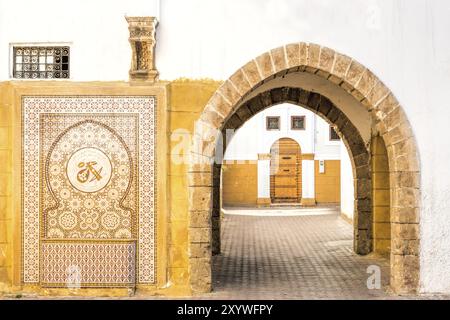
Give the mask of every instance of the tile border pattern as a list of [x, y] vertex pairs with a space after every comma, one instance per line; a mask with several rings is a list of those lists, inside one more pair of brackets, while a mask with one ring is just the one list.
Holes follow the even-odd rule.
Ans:
[[138, 162], [139, 168], [137, 177], [139, 181], [139, 201], [137, 250], [136, 283], [153, 284], [156, 278], [156, 247], [155, 243], [156, 233], [156, 130], [157, 126], [156, 111], [156, 97], [152, 96], [23, 96], [22, 101], [22, 282], [28, 284], [35, 284], [39, 283], [40, 264], [39, 260], [41, 252], [40, 247], [40, 229], [39, 184], [39, 113], [133, 113], [139, 114], [139, 139]]

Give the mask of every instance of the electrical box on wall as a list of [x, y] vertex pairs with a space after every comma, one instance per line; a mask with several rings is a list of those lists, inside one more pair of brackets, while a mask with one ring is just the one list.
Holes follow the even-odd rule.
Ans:
[[325, 173], [325, 160], [319, 160], [319, 173]]

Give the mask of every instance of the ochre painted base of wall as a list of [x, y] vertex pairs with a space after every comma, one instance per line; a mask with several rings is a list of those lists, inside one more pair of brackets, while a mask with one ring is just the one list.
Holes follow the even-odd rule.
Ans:
[[300, 204], [303, 206], [315, 206], [316, 204], [316, 199], [314, 198], [302, 198]]
[[377, 136], [372, 138], [371, 152], [372, 158], [372, 184], [373, 196], [372, 200], [373, 210], [373, 251], [381, 255], [388, 257], [390, 256], [391, 248], [390, 198], [390, 190], [389, 167], [387, 151], [383, 139]]
[[192, 292], [189, 286], [174, 286], [169, 288], [159, 289], [154, 286], [138, 286], [135, 288], [81, 288], [77, 289], [61, 288], [43, 288], [39, 286], [33, 286], [27, 285], [25, 286], [13, 286], [0, 291], [0, 296], [11, 297], [34, 297], [38, 296], [61, 297], [140, 297], [163, 296], [170, 296], [174, 297], [191, 296]]
[[269, 206], [271, 203], [271, 199], [269, 198], [257, 198], [257, 205], [260, 206]]
[[340, 160], [324, 160], [324, 166], [325, 171], [323, 173], [319, 173], [319, 160], [315, 160], [315, 198], [318, 203], [327, 203], [331, 204], [340, 202]]
[[241, 162], [237, 161], [224, 161], [222, 168], [222, 202], [224, 206], [253, 206], [257, 205], [257, 162], [252, 160], [246, 160]]

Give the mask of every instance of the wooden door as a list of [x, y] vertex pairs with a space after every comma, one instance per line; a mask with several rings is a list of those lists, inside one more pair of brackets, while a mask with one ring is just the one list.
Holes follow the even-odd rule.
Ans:
[[271, 190], [271, 199], [273, 203], [292, 202], [299, 203], [301, 196], [301, 154], [300, 147], [295, 140], [288, 138], [283, 138], [274, 143], [271, 149], [271, 170], [270, 174]]

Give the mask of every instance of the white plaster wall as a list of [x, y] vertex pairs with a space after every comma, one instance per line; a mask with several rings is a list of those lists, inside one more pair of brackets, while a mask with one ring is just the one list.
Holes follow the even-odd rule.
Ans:
[[[365, 0], [314, 0], [253, 0], [239, 1], [217, 0], [164, 0], [161, 4], [160, 25], [158, 29], [157, 64], [162, 79], [170, 80], [180, 77], [225, 79], [252, 58], [272, 48], [292, 42], [308, 41], [328, 46], [352, 57], [371, 69], [394, 92], [404, 108], [413, 128], [421, 157], [421, 188], [422, 192], [420, 253], [421, 259], [421, 287], [424, 292], [450, 292], [450, 165], [449, 139], [435, 137], [447, 136], [450, 113], [448, 94], [450, 90], [450, 42], [447, 37], [450, 26], [450, 2], [446, 0]], [[130, 55], [127, 26], [123, 16], [128, 12], [132, 15], [152, 15], [154, 5], [152, 1], [142, 0], [115, 1], [97, 0], [62, 1], [52, 0], [30, 1], [20, 0], [0, 0], [0, 80], [8, 79], [10, 42], [58, 41], [73, 42], [71, 73], [74, 80], [123, 80], [128, 78]]]
[[302, 198], [306, 198], [313, 199], [315, 198], [315, 171], [314, 167], [315, 165], [315, 161], [311, 160], [302, 160]]
[[[235, 132], [228, 144], [225, 152], [224, 159], [240, 161], [249, 160], [257, 160], [259, 154], [265, 154], [269, 153], [272, 146], [278, 139], [287, 137], [293, 139], [299, 143], [302, 153], [315, 153], [317, 159], [321, 159], [340, 160], [340, 142], [329, 141], [329, 127], [328, 123], [307, 109], [291, 104], [285, 103], [268, 108], [260, 112], [251, 118], [240, 128]], [[270, 160], [258, 160], [258, 197], [261, 198], [266, 198], [270, 197]], [[305, 198], [314, 198], [314, 161], [302, 161], [302, 178], [303, 182], [302, 189], [302, 196]], [[266, 130], [266, 116], [280, 116], [280, 130]], [[305, 130], [290, 130], [292, 116], [305, 116]], [[353, 194], [351, 199], [353, 202]]]
[[108, 80], [127, 80], [131, 61], [131, 49], [128, 41], [129, 33], [125, 15], [132, 16], [159, 16], [159, 0], [79, 0], [75, 1], [67, 0], [42, 0], [38, 1], [28, 0], [0, 0], [0, 81], [10, 79], [10, 43], [62, 43], [69, 43], [71, 48], [70, 73], [71, 80], [81, 81]]
[[350, 158], [345, 146], [342, 142], [340, 146], [341, 150], [340, 154], [341, 158], [340, 166], [341, 164], [341, 200], [340, 204], [341, 208], [341, 213], [347, 217], [352, 220], [354, 211], [354, 188], [353, 173]]
[[315, 159], [320, 160], [340, 160], [340, 154], [341, 150], [340, 145], [343, 144], [341, 141], [330, 141], [329, 128], [329, 124], [319, 117], [316, 116], [317, 121], [316, 122], [316, 136]]
[[[266, 109], [260, 112], [251, 118], [240, 128], [235, 132], [228, 144], [224, 157], [225, 160], [256, 160], [258, 157], [258, 153], [270, 153], [270, 149], [275, 142], [281, 138], [287, 137], [295, 140], [299, 143], [302, 153], [317, 153], [320, 159], [340, 159], [340, 142], [329, 141], [329, 126], [324, 120], [305, 108], [286, 103], [274, 106]], [[291, 130], [290, 127], [291, 116], [305, 116], [305, 130]], [[280, 130], [266, 130], [266, 116], [280, 116]]]
[[270, 198], [270, 160], [258, 160], [257, 169], [258, 178], [257, 181], [258, 184], [257, 189], [258, 198]]
[[371, 69], [394, 93], [405, 110], [413, 128], [421, 157], [421, 188], [422, 192], [420, 257], [421, 273], [421, 290], [425, 292], [450, 292], [450, 167], [450, 143], [448, 139], [435, 139], [441, 135], [447, 136], [450, 113], [448, 94], [450, 90], [450, 42], [447, 37], [450, 26], [450, 2], [446, 0], [366, 0], [342, 0], [338, 1], [326, 0], [250, 0], [244, 1], [166, 0], [162, 7], [161, 20], [160, 39], [167, 39], [158, 48], [158, 64], [163, 79], [173, 79], [181, 76], [201, 78], [205, 77], [223, 79], [228, 77], [249, 60], [270, 49], [291, 42], [308, 41], [331, 47], [352, 57]]

